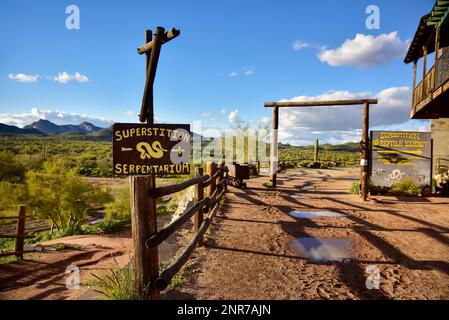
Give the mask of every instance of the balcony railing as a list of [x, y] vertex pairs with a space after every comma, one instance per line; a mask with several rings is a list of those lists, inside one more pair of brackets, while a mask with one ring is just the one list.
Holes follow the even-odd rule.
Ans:
[[437, 88], [446, 82], [449, 78], [449, 49], [445, 48], [442, 53], [438, 60], [437, 67], [437, 71], [436, 88]]
[[414, 94], [414, 103], [415, 107], [417, 105], [429, 96], [432, 92], [434, 88], [435, 71], [435, 67], [433, 65], [432, 67], [429, 71], [425, 77], [418, 85], [415, 89]]

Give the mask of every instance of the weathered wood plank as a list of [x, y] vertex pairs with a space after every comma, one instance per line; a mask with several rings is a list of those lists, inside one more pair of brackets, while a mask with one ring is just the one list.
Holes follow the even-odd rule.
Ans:
[[185, 189], [201, 182], [204, 182], [210, 178], [207, 176], [200, 176], [202, 177], [197, 177], [183, 182], [175, 185], [166, 186], [153, 189], [149, 190], [148, 191], [149, 196], [153, 198], [157, 198], [179, 192]]
[[197, 212], [207, 203], [209, 202], [209, 198], [205, 198], [198, 202], [192, 207], [188, 209], [177, 219], [168, 226], [162, 229], [157, 233], [148, 238], [146, 242], [147, 246], [152, 248], [157, 246], [165, 240], [171, 235], [175, 232], [183, 225]]
[[358, 100], [345, 100], [323, 101], [313, 101], [291, 102], [267, 102], [263, 105], [266, 107], [308, 107], [331, 106], [354, 105], [364, 105], [365, 103], [372, 104], [377, 104], [379, 100], [375, 99], [360, 99]]
[[146, 247], [146, 240], [157, 233], [156, 200], [148, 196], [148, 190], [155, 188], [155, 176], [131, 176], [130, 181], [131, 206], [132, 216], [132, 232], [135, 254], [134, 252], [135, 274], [136, 288], [141, 295], [151, 299], [156, 300], [160, 298], [160, 294], [158, 290], [151, 285], [159, 275], [158, 248]]
[[[174, 28], [172, 28], [166, 32], [162, 38], [162, 44], [164, 44], [179, 36], [181, 31]], [[143, 54], [151, 52], [154, 46], [154, 41], [149, 40], [151, 41], [143, 45], [137, 49], [138, 54]]]

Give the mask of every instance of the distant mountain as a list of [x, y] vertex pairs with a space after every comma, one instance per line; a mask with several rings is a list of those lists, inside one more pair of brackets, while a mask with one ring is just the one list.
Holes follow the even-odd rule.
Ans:
[[105, 128], [95, 132], [91, 133], [90, 133], [85, 137], [89, 140], [102, 141], [112, 141], [112, 127], [108, 128]]
[[51, 122], [47, 120], [42, 119], [31, 124], [24, 127], [24, 129], [36, 129], [43, 133], [50, 134], [74, 133], [77, 134], [88, 134], [97, 132], [103, 129], [85, 121], [79, 125], [58, 125]]
[[26, 128], [22, 129], [18, 127], [14, 126], [12, 126], [0, 123], [0, 134], [28, 134], [43, 135], [44, 133], [34, 128]]

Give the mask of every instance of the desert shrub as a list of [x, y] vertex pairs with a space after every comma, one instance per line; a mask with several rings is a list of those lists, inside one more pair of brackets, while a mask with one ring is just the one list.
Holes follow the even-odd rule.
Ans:
[[105, 212], [106, 212], [106, 218], [109, 219], [126, 220], [130, 220], [131, 213], [130, 200], [130, 195], [129, 188], [128, 184], [121, 186], [119, 186], [113, 189], [112, 193], [113, 201], [107, 204]]
[[115, 268], [110, 268], [109, 273], [102, 276], [92, 275], [97, 279], [93, 283], [94, 286], [98, 287], [98, 291], [104, 295], [107, 299], [112, 300], [143, 300], [144, 298], [137, 292], [135, 284], [135, 278], [134, 265], [132, 261], [125, 266], [121, 268], [115, 260], [116, 265]]
[[25, 167], [18, 161], [13, 153], [7, 152], [0, 152], [0, 181], [6, 181], [15, 183], [24, 181], [25, 176]]
[[17, 213], [18, 205], [25, 202], [27, 198], [27, 190], [26, 185], [17, 183], [13, 183], [5, 181], [0, 181], [0, 216], [2, 215], [6, 216], [12, 213]]
[[[383, 188], [374, 184], [370, 181], [368, 181], [368, 186], [369, 192], [373, 195], [379, 195], [383, 193]], [[358, 195], [360, 192], [360, 183], [359, 181], [355, 181], [351, 186], [348, 192], [351, 194]]]
[[43, 171], [31, 171], [27, 173], [28, 201], [30, 208], [41, 218], [49, 219], [58, 230], [67, 230], [78, 228], [85, 218], [89, 209], [95, 206], [99, 206], [103, 205], [111, 200], [109, 194], [99, 186], [92, 185], [65, 168], [54, 163], [50, 164], [45, 163]]
[[414, 196], [419, 196], [421, 192], [421, 189], [417, 186], [413, 180], [409, 179], [404, 179], [394, 184], [391, 188], [390, 192], [393, 194], [397, 195]]

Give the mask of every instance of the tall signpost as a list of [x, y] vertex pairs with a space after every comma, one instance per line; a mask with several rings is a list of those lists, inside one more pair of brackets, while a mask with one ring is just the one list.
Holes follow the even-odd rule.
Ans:
[[129, 176], [131, 199], [132, 232], [134, 247], [135, 281], [137, 289], [141, 295], [147, 298], [156, 300], [160, 298], [159, 290], [154, 286], [155, 281], [159, 275], [159, 264], [157, 247], [146, 247], [146, 241], [157, 232], [156, 199], [149, 196], [150, 191], [156, 188], [156, 175], [173, 174], [190, 174], [190, 126], [186, 124], [155, 124], [154, 119], [153, 86], [162, 45], [179, 36], [180, 31], [173, 28], [167, 32], [161, 27], [157, 27], [154, 37], [150, 29], [146, 31], [146, 43], [137, 49], [138, 54], [146, 54], [146, 79], [139, 120], [142, 124], [130, 123], [116, 123], [113, 127], [113, 165], [115, 174]]

